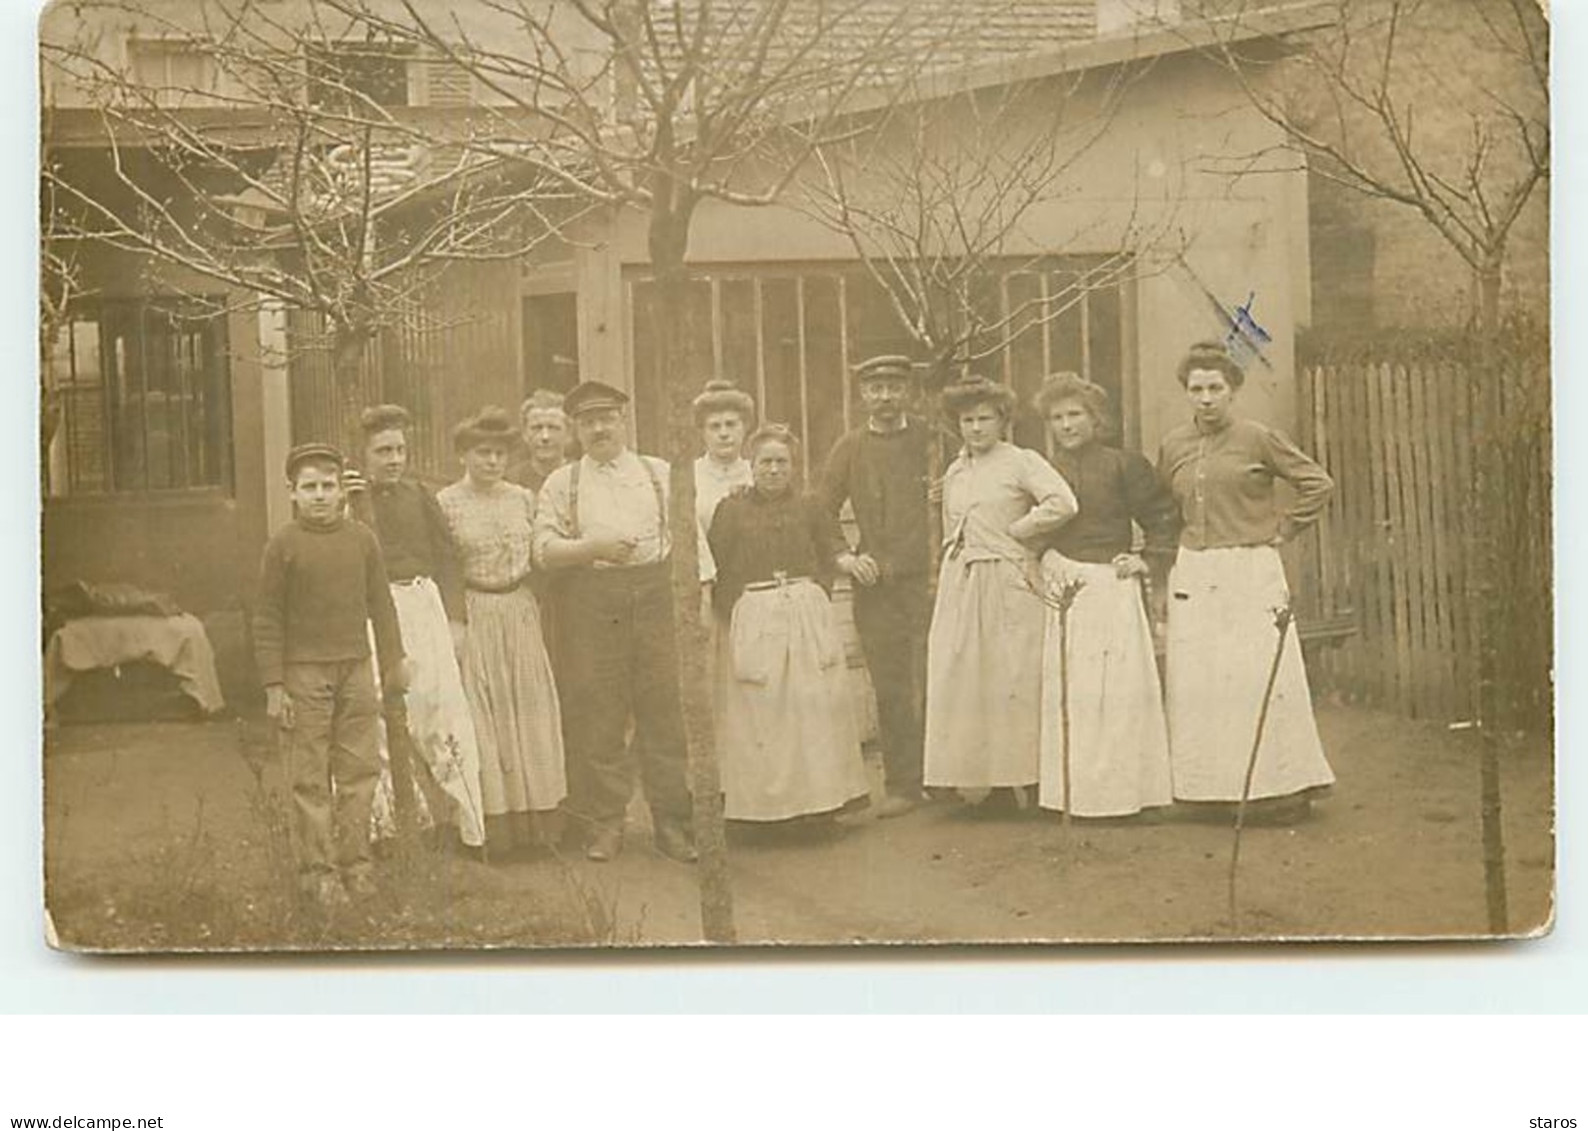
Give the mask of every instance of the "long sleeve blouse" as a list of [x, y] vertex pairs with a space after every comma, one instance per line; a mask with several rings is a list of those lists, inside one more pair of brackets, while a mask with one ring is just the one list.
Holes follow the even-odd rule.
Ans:
[[[1168, 483], [1184, 518], [1179, 544], [1193, 550], [1269, 544], [1279, 537], [1287, 540], [1318, 520], [1334, 487], [1328, 473], [1281, 432], [1257, 421], [1234, 419], [1220, 429], [1205, 429], [1193, 421], [1172, 431], [1162, 441], [1158, 466], [1160, 476]], [[1294, 501], [1288, 509], [1280, 507], [1274, 487], [1282, 479], [1294, 489]]]
[[695, 484], [695, 505], [699, 540], [698, 544], [699, 576], [702, 583], [713, 581], [716, 575], [716, 567], [708, 536], [711, 523], [718, 505], [737, 488], [747, 486], [753, 481], [749, 460], [742, 458], [725, 466], [706, 454], [696, 459], [694, 466]]
[[790, 492], [771, 498], [752, 488], [734, 493], [722, 501], [716, 509], [707, 537], [718, 567], [712, 602], [719, 615], [728, 616], [747, 585], [776, 579], [779, 574], [789, 578], [804, 577], [814, 580], [830, 593], [836, 573], [836, 560], [846, 547], [837, 520], [817, 499]]
[[487, 590], [506, 590], [522, 582], [530, 575], [536, 503], [535, 496], [525, 488], [502, 480], [484, 489], [466, 478], [443, 489], [436, 495], [458, 549], [464, 581], [470, 587]]
[[1058, 450], [1053, 462], [1076, 496], [1080, 512], [1047, 540], [1047, 545], [1074, 561], [1103, 564], [1131, 550], [1134, 540], [1133, 523], [1141, 528], [1144, 537], [1143, 556], [1156, 566], [1166, 566], [1175, 554], [1181, 519], [1177, 502], [1143, 455], [1093, 442], [1077, 451]]
[[1038, 554], [1033, 544], [1058, 530], [1077, 513], [1077, 500], [1063, 477], [1038, 453], [1001, 441], [981, 456], [962, 451], [945, 472], [943, 502], [945, 556], [967, 563], [988, 560], [1032, 561]]
[[371, 490], [370, 501], [374, 528], [379, 540], [389, 579], [394, 582], [407, 581], [417, 577], [429, 577], [437, 585], [448, 619], [456, 622], [466, 620], [462, 579], [448, 523], [437, 501], [427, 488], [415, 481], [406, 479], [393, 484], [375, 484]]

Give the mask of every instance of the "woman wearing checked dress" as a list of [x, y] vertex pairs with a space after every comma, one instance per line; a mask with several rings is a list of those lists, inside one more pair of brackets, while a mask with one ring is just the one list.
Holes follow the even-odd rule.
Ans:
[[1017, 804], [1024, 809], [1039, 778], [1043, 639], [1046, 615], [1037, 549], [1077, 512], [1076, 500], [1068, 484], [1041, 455], [1003, 440], [1014, 402], [1013, 392], [1001, 385], [975, 378], [946, 387], [941, 398], [950, 423], [957, 426], [965, 448], [945, 471], [942, 490], [944, 543], [935, 608], [929, 634], [925, 746], [925, 785], [958, 789], [971, 804], [983, 803], [992, 789], [1012, 790]]
[[[1228, 805], [1240, 801], [1268, 675], [1280, 638], [1275, 613], [1289, 606], [1289, 592], [1278, 547], [1317, 522], [1334, 486], [1328, 474], [1278, 430], [1234, 414], [1245, 374], [1219, 342], [1193, 345], [1177, 371], [1193, 418], [1164, 436], [1157, 467], [1180, 507], [1183, 523], [1169, 588], [1167, 707], [1175, 800]], [[1293, 625], [1287, 628], [1248, 798], [1262, 802], [1252, 817], [1274, 823], [1302, 820], [1310, 810], [1309, 794], [1335, 780], [1317, 734], [1300, 645]], [[1292, 489], [1292, 502], [1282, 506], [1276, 488], [1282, 480]]]
[[563, 739], [558, 699], [543, 639], [537, 602], [529, 587], [535, 495], [503, 478], [517, 432], [513, 419], [502, 409], [488, 408], [457, 426], [453, 438], [465, 468], [465, 477], [437, 494], [459, 552], [466, 592], [468, 627], [461, 663], [465, 690], [473, 713], [479, 749], [487, 845], [495, 853], [555, 843], [560, 833], [556, 810], [566, 795]]
[[[1042, 563], [1050, 599], [1043, 656], [1040, 806], [1082, 817], [1123, 817], [1171, 802], [1170, 761], [1160, 682], [1142, 586], [1149, 576], [1160, 593], [1174, 555], [1179, 526], [1179, 509], [1145, 457], [1100, 442], [1109, 418], [1106, 390], [1070, 372], [1049, 376], [1034, 401], [1053, 441], [1055, 465], [1076, 495], [1080, 513], [1050, 538]], [[1065, 617], [1054, 605], [1067, 591], [1071, 600]], [[1139, 552], [1133, 548], [1133, 523], [1145, 538]]]
[[712, 597], [726, 637], [717, 721], [727, 819], [766, 822], [834, 812], [868, 793], [863, 756], [850, 702], [844, 651], [828, 596], [841, 563], [852, 564], [835, 517], [793, 485], [798, 442], [787, 428], [771, 424], [758, 429], [746, 444], [755, 485], [728, 496], [717, 506], [708, 535], [717, 570]]

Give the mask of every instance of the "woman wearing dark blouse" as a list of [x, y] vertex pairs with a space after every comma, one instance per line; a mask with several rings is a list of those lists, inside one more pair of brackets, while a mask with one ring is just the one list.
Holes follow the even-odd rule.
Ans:
[[[359, 482], [364, 493], [358, 507], [379, 538], [412, 675], [405, 697], [408, 728], [426, 771], [447, 802], [432, 814], [441, 824], [454, 826], [462, 844], [476, 849], [484, 843], [484, 817], [477, 738], [457, 659], [464, 639], [466, 616], [462, 577], [446, 520], [429, 489], [407, 475], [410, 416], [400, 405], [378, 405], [363, 411], [365, 479]], [[377, 800], [377, 823], [396, 832], [389, 773], [384, 772]]]
[[712, 601], [729, 639], [724, 656], [731, 669], [718, 703], [717, 734], [723, 756], [722, 775], [728, 819], [766, 822], [835, 811], [868, 792], [859, 736], [849, 695], [844, 653], [829, 600], [832, 582], [847, 552], [836, 521], [817, 501], [796, 491], [792, 481], [797, 442], [786, 428], [772, 424], [758, 429], [747, 443], [754, 483], [721, 501], [707, 535], [717, 569]]
[[[1277, 547], [1315, 523], [1334, 488], [1329, 475], [1277, 429], [1233, 415], [1233, 403], [1243, 383], [1243, 372], [1218, 342], [1195, 344], [1177, 371], [1193, 411], [1193, 420], [1163, 437], [1158, 470], [1174, 494], [1183, 518], [1179, 551], [1170, 581], [1167, 671], [1167, 709], [1176, 800], [1227, 803], [1241, 800], [1253, 736], [1278, 638], [1275, 613], [1289, 605], [1289, 591]], [[1333, 775], [1318, 739], [1299, 641], [1293, 628], [1287, 631], [1249, 793], [1251, 799], [1272, 799], [1271, 820], [1298, 819], [1306, 815], [1309, 791], [1332, 783]], [[1281, 507], [1275, 489], [1281, 479], [1292, 488], [1293, 502]]]
[[[1142, 580], [1152, 574], [1161, 585], [1174, 554], [1178, 522], [1177, 506], [1144, 457], [1099, 442], [1109, 410], [1106, 391], [1070, 372], [1048, 377], [1034, 403], [1046, 422], [1056, 451], [1054, 463], [1077, 497], [1079, 514], [1049, 538], [1042, 564], [1051, 597], [1067, 584], [1075, 586], [1064, 632], [1057, 608], [1049, 609], [1044, 643], [1039, 805], [1085, 817], [1125, 816], [1171, 802], [1169, 749], [1150, 625], [1142, 599]], [[1133, 523], [1143, 531], [1144, 545], [1135, 552]], [[1068, 775], [1064, 763], [1065, 710], [1068, 714]]]

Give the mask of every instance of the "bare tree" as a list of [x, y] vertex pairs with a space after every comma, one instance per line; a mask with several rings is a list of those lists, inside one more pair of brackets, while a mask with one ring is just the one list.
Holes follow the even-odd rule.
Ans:
[[1277, 67], [1239, 47], [1246, 14], [1238, 7], [1224, 22], [1229, 34], [1212, 49], [1237, 79], [1251, 104], [1280, 131], [1316, 174], [1363, 196], [1412, 210], [1457, 253], [1473, 274], [1475, 323], [1488, 335], [1498, 329], [1509, 241], [1523, 212], [1549, 179], [1548, 27], [1535, 0], [1474, 0], [1457, 8], [1427, 0], [1332, 1], [1318, 7], [1327, 26], [1293, 37]]
[[433, 15], [414, 0], [400, 0], [401, 14], [387, 15], [365, 0], [331, 0], [377, 34], [439, 53], [472, 76], [499, 112], [464, 141], [471, 151], [530, 169], [617, 213], [630, 209], [644, 217], [654, 291], [653, 334], [665, 378], [672, 482], [673, 568], [685, 717], [701, 864], [702, 921], [706, 939], [731, 942], [734, 931], [710, 697], [705, 674], [707, 628], [700, 615], [692, 466], [698, 439], [692, 422], [694, 313], [686, 299], [691, 272], [687, 256], [693, 221], [705, 201], [750, 208], [779, 202], [811, 149], [850, 128], [846, 114], [924, 64], [947, 36], [928, 30], [952, 8], [938, 1], [882, 6], [851, 0], [574, 0], [558, 6], [524, 0], [483, 0], [479, 8], [498, 22], [495, 34], [479, 34], [459, 14]]
[[[405, 61], [390, 45], [370, 41], [348, 48], [346, 21], [312, 4], [290, 22], [274, 8], [244, 0], [179, 9], [151, 0], [101, 4], [69, 34], [52, 36], [47, 23], [41, 48], [48, 89], [96, 125], [86, 145], [51, 145], [50, 138], [72, 112], [56, 104], [46, 107], [44, 179], [46, 263], [69, 263], [84, 246], [131, 251], [169, 287], [226, 288], [236, 304], [272, 304], [318, 315], [329, 333], [344, 442], [354, 439], [360, 400], [359, 371], [369, 344], [384, 326], [413, 325], [422, 318], [424, 292], [448, 264], [464, 259], [514, 259], [556, 229], [569, 194], [517, 170], [485, 169], [473, 153], [418, 134], [361, 79], [358, 69]], [[189, 49], [198, 62], [179, 75], [145, 75], [105, 52], [93, 33], [114, 21], [132, 22], [150, 43]]]
[[[1075, 194], [1072, 176], [1106, 134], [1130, 82], [1126, 68], [949, 94], [935, 93], [929, 80], [913, 83], [910, 97], [889, 108], [872, 129], [815, 149], [814, 174], [803, 181], [805, 210], [845, 239], [940, 378], [997, 355], [1018, 335], [1041, 327], [1074, 307], [1088, 290], [1114, 286], [1141, 268], [1140, 257], [1168, 228], [1162, 217], [1148, 219], [1134, 209], [1105, 234], [1099, 221], [1083, 223], [1061, 247], [1034, 236], [1034, 214]], [[1040, 269], [1083, 243], [1110, 246], [1066, 287], [1007, 304], [990, 300], [1003, 273]]]
[[[1548, 26], [1540, 6], [1530, 0], [1477, 0], [1460, 6], [1417, 0], [1342, 1], [1317, 7], [1329, 16], [1322, 27], [1291, 39], [1282, 63], [1272, 68], [1238, 50], [1233, 36], [1213, 49], [1241, 84], [1251, 104], [1280, 130], [1314, 172], [1364, 197], [1413, 211], [1472, 271], [1472, 349], [1467, 368], [1474, 435], [1468, 518], [1464, 528], [1465, 602], [1475, 644], [1470, 721], [1481, 742], [1480, 799], [1489, 926], [1504, 933], [1508, 920], [1496, 727], [1507, 712], [1501, 689], [1507, 669], [1532, 670], [1529, 657], [1515, 655], [1510, 620], [1526, 618], [1503, 558], [1503, 531], [1516, 520], [1514, 499], [1531, 497], [1534, 462], [1526, 457], [1548, 425], [1546, 367], [1512, 364], [1506, 356], [1502, 301], [1505, 273], [1518, 221], [1549, 180], [1551, 156], [1548, 105]], [[1541, 634], [1520, 633], [1523, 647], [1548, 647], [1547, 623]], [[1241, 29], [1245, 12], [1237, 6], [1228, 27]]]
[[[806, 211], [845, 239], [925, 359], [930, 399], [951, 378], [996, 361], [1023, 334], [1040, 334], [1094, 293], [1169, 264], [1161, 251], [1173, 241], [1173, 204], [1150, 214], [1133, 206], [1122, 219], [1086, 219], [1086, 205], [1070, 207], [1071, 236], [1058, 245], [1037, 235], [1041, 213], [1076, 195], [1075, 176], [1107, 135], [1135, 77], [1130, 67], [1115, 67], [981, 89], [944, 91], [928, 75], [911, 82], [909, 96], [884, 110], [873, 128], [816, 148], [802, 199]], [[1032, 294], [1004, 294], [1004, 279], [1024, 273], [1044, 280]], [[936, 520], [926, 530], [931, 561], [941, 552]], [[1111, 249], [1075, 262], [1065, 257], [1082, 246]], [[1083, 264], [1059, 285], [1052, 269], [1068, 262]], [[943, 453], [932, 448], [928, 471], [934, 479], [942, 474]]]

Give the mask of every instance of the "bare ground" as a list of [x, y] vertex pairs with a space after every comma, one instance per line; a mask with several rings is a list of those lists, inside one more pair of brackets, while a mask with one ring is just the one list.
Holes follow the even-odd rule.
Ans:
[[[1248, 828], [1242, 850], [1238, 928], [1226, 913], [1231, 830], [1167, 815], [1148, 823], [1063, 825], [1055, 816], [968, 819], [958, 805], [940, 802], [893, 821], [848, 816], [833, 826], [748, 831], [730, 838], [739, 940], [804, 944], [1152, 940], [1251, 937], [1470, 937], [1487, 933], [1476, 740], [1377, 713], [1328, 706], [1318, 720], [1340, 783], [1299, 828]], [[277, 768], [228, 722], [69, 726], [46, 738], [46, 879], [49, 910], [62, 945], [89, 950], [690, 944], [700, 941], [694, 871], [653, 854], [643, 829], [632, 830], [626, 853], [608, 866], [550, 858], [488, 865], [416, 847], [393, 855], [379, 870], [380, 897], [326, 921], [304, 916], [294, 902]], [[1538, 932], [1553, 917], [1552, 761], [1545, 743], [1515, 739], [1502, 752], [1511, 933]]]

